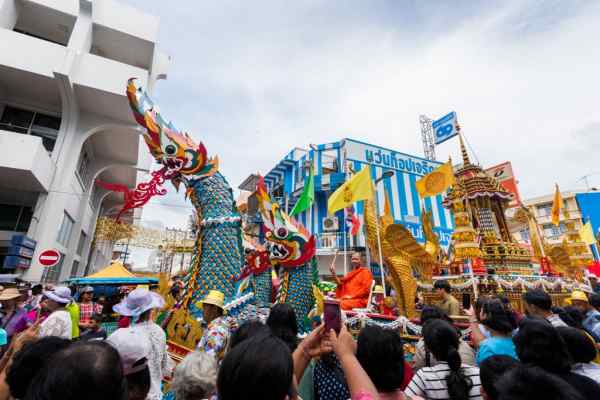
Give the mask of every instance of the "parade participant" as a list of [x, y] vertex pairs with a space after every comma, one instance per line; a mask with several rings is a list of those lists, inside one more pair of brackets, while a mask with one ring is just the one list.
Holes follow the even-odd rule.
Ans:
[[[426, 349], [425, 343], [423, 338], [421, 337], [415, 346], [415, 354], [413, 366], [414, 372], [424, 367], [431, 367], [439, 364], [440, 363], [431, 352]], [[420, 321], [421, 326], [423, 326], [430, 321], [440, 319], [452, 323], [452, 321], [440, 308], [433, 306], [425, 306], [421, 312]], [[475, 353], [471, 346], [460, 338], [458, 350], [463, 364], [471, 366], [476, 366]]]
[[341, 364], [334, 353], [329, 353], [323, 355], [320, 359], [316, 360], [313, 372], [313, 378], [314, 392], [318, 400], [327, 400], [346, 399], [350, 398], [350, 391], [344, 376]]
[[600, 384], [600, 365], [593, 362], [597, 355], [598, 351], [593, 340], [582, 331], [578, 329], [570, 327], [561, 327], [556, 329], [564, 341], [574, 363], [571, 369], [574, 373], [586, 376]]
[[21, 293], [15, 288], [6, 288], [0, 294], [0, 302], [2, 305], [2, 318], [0, 323], [0, 327], [6, 331], [8, 343], [14, 336], [14, 335], [25, 330], [28, 326], [27, 314], [25, 310], [17, 307], [17, 300], [21, 297]]
[[[65, 310], [69, 313], [72, 323], [72, 339], [77, 339], [80, 335], [79, 323], [80, 319], [80, 312], [78, 303], [73, 298], [71, 302], [65, 306]], [[77, 291], [75, 286], [70, 286], [69, 288], [71, 296], [73, 297], [76, 295]]]
[[48, 363], [33, 380], [24, 399], [29, 400], [73, 400], [77, 399], [96, 400], [123, 400], [127, 398], [127, 382], [124, 376], [118, 352], [106, 342], [93, 341], [91, 342], [77, 342], [59, 351], [50, 359]]
[[491, 337], [486, 339], [479, 343], [476, 359], [478, 365], [487, 358], [494, 355], [504, 355], [517, 358], [515, 347], [512, 338], [512, 332], [514, 328], [512, 316], [499, 299], [492, 299], [484, 305], [482, 310], [481, 323], [490, 331]]
[[271, 335], [264, 337], [254, 337], [242, 342], [228, 352], [220, 366], [217, 380], [218, 396], [219, 400], [283, 400], [288, 396], [292, 399], [296, 399], [296, 390], [293, 383], [294, 371], [294, 363], [288, 346], [278, 338]]
[[583, 291], [575, 290], [572, 294], [570, 299], [573, 306], [580, 310], [584, 316], [583, 325], [586, 330], [591, 333], [597, 337], [600, 337], [600, 312], [598, 311], [591, 305], [587, 296]]
[[34, 285], [31, 289], [31, 296], [29, 300], [28, 300], [26, 304], [26, 308], [28, 312], [32, 310], [34, 310], [38, 308], [40, 303], [43, 296], [42, 291], [43, 293], [43, 286], [40, 284], [36, 284], [38, 285]]
[[291, 353], [295, 350], [298, 344], [298, 332], [296, 315], [292, 307], [289, 304], [283, 303], [281, 304], [276, 304], [270, 311], [266, 324], [270, 329], [272, 334], [285, 342], [289, 346]]
[[403, 343], [397, 331], [393, 330], [386, 330], [377, 326], [367, 326], [360, 331], [357, 343], [356, 357], [359, 362], [375, 386], [379, 393], [380, 398], [385, 399], [405, 399], [402, 391], [412, 378], [412, 371], [409, 366], [405, 363], [404, 358]]
[[88, 324], [88, 328], [80, 335], [80, 340], [102, 340], [106, 339], [107, 335], [106, 331], [102, 328], [102, 324], [103, 318], [101, 314], [93, 314]]
[[600, 312], [600, 294], [596, 293], [591, 293], [589, 296], [589, 302], [593, 308]]
[[92, 319], [92, 315], [102, 313], [102, 307], [98, 304], [92, 301], [94, 289], [90, 286], [85, 286], [81, 292], [80, 296], [79, 311], [80, 311], [79, 326], [81, 330], [85, 330], [89, 329], [91, 324], [93, 324]]
[[498, 388], [498, 400], [532, 400], [536, 399], [553, 400], [583, 400], [592, 398], [584, 397], [571, 386], [565, 383], [565, 381], [541, 368], [534, 366], [522, 365], [518, 365], [501, 376], [495, 387]]
[[179, 363], [174, 372], [173, 379], [170, 389], [173, 394], [173, 399], [178, 400], [210, 399], [216, 392], [217, 374], [217, 364], [214, 358], [206, 353], [197, 351], [190, 353]]
[[[156, 293], [152, 292], [145, 288], [136, 288], [127, 295], [123, 301], [113, 306], [113, 310], [120, 315], [132, 318], [137, 319], [136, 323], [128, 328], [120, 328], [123, 329], [130, 329], [134, 331], [136, 335], [144, 336], [150, 340], [151, 350], [148, 357], [148, 366], [150, 371], [151, 383], [151, 387], [147, 399], [150, 400], [158, 400], [162, 399], [161, 383], [163, 378], [168, 375], [170, 368], [170, 359], [167, 353], [166, 336], [164, 331], [160, 326], [153, 322], [152, 317], [153, 310], [164, 307], [164, 299]], [[113, 335], [120, 330], [119, 328]]]
[[204, 299], [200, 301], [203, 312], [203, 319], [206, 326], [202, 337], [197, 345], [197, 349], [213, 355], [219, 363], [223, 360], [228, 344], [230, 337], [230, 322], [224, 314], [224, 294], [217, 290], [211, 290]]
[[371, 288], [373, 281], [373, 277], [370, 270], [364, 266], [364, 258], [360, 252], [354, 252], [351, 257], [351, 263], [352, 271], [340, 279], [336, 276], [335, 265], [330, 265], [330, 271], [338, 285], [336, 291], [336, 297], [340, 302], [341, 309], [350, 310], [354, 308], [366, 308]]
[[67, 339], [73, 339], [73, 324], [71, 316], [65, 307], [72, 302], [71, 293], [70, 288], [63, 286], [59, 286], [53, 290], [44, 292], [45, 299], [43, 306], [49, 311], [49, 316], [40, 324], [39, 337], [56, 336]]
[[107, 342], [115, 348], [119, 354], [124, 374], [127, 380], [128, 400], [142, 400], [146, 399], [151, 386], [151, 380], [148, 362], [151, 350], [151, 344], [148, 338], [143, 335], [139, 335], [134, 329], [119, 329], [110, 336]]
[[66, 339], [50, 336], [31, 342], [25, 344], [20, 351], [15, 352], [10, 364], [7, 368], [6, 379], [6, 383], [10, 391], [10, 395], [15, 399], [23, 399], [30, 384], [39, 371], [43, 369], [48, 363], [51, 357], [59, 351], [69, 346], [72, 342]]
[[567, 326], [567, 324], [556, 314], [552, 313], [552, 299], [548, 293], [540, 289], [529, 289], [523, 296], [525, 306], [526, 314], [532, 316], [543, 318], [549, 321], [554, 327]]
[[437, 319], [427, 323], [423, 328], [423, 335], [427, 349], [441, 362], [433, 367], [424, 367], [417, 372], [404, 392], [414, 395], [423, 396], [429, 399], [443, 399], [456, 400], [481, 399], [479, 369], [463, 364], [458, 350], [459, 342], [459, 336], [455, 328], [446, 321]]
[[571, 371], [572, 364], [570, 355], [564, 342], [556, 330], [548, 321], [537, 319], [525, 319], [520, 325], [518, 333], [515, 335], [514, 340], [518, 357], [522, 363], [538, 366], [548, 372], [557, 376], [568, 383], [586, 399], [600, 398], [600, 385], [589, 378], [576, 374]]
[[481, 362], [480, 367], [481, 392], [482, 396], [485, 400], [497, 400], [499, 395], [498, 390], [495, 386], [499, 379], [501, 377], [506, 373], [519, 365], [519, 362], [512, 357], [501, 355], [493, 355]]
[[434, 284], [434, 288], [437, 295], [440, 300], [436, 305], [445, 312], [448, 316], [460, 315], [460, 306], [458, 301], [455, 297], [451, 295], [451, 287], [448, 281], [444, 280], [437, 280]]
[[261, 322], [257, 320], [252, 320], [244, 323], [234, 332], [232, 333], [230, 341], [230, 349], [234, 348], [238, 344], [245, 340], [258, 335], [266, 336], [271, 333], [270, 329], [266, 325]]

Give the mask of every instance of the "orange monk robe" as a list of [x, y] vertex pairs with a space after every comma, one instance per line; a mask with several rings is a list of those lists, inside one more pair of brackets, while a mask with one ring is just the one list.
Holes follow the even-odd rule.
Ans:
[[340, 302], [342, 310], [350, 310], [354, 308], [366, 308], [373, 279], [373, 277], [369, 269], [363, 267], [359, 267], [352, 271], [342, 278], [340, 279], [341, 281], [336, 290], [336, 297]]

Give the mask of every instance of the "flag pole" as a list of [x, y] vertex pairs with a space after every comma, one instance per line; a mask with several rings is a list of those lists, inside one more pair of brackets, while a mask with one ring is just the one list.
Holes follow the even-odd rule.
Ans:
[[377, 204], [376, 211], [376, 232], [378, 248], [379, 258], [380, 277], [381, 277], [384, 294], [385, 296], [386, 290], [386, 286], [384, 272], [384, 267], [383, 262], [381, 241], [380, 234], [380, 213], [378, 193], [378, 182], [376, 179], [375, 184], [375, 188], [376, 206]]
[[346, 215], [346, 210], [344, 207], [343, 212], [343, 233], [342, 231], [343, 236], [343, 240], [344, 258], [344, 275], [346, 275], [348, 271], [347, 268], [347, 236]]

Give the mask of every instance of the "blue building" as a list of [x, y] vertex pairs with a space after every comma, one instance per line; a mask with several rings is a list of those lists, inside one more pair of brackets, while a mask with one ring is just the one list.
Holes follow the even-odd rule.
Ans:
[[[417, 240], [423, 241], [423, 232], [420, 221], [422, 203], [427, 211], [432, 211], [434, 230], [439, 235], [442, 246], [448, 245], [453, 227], [453, 223], [450, 212], [442, 206], [442, 194], [420, 201], [415, 184], [417, 180], [437, 167], [440, 163], [404, 153], [351, 139], [344, 139], [332, 143], [313, 145], [308, 149], [294, 148], [264, 176], [268, 190], [284, 209], [290, 212], [303, 190], [312, 162], [315, 172], [315, 202], [311, 210], [299, 214], [296, 218], [317, 237], [319, 261], [327, 262], [324, 258], [344, 249], [344, 238], [347, 246], [365, 246], [365, 239], [362, 229], [356, 237], [348, 236], [343, 210], [332, 216], [327, 214], [327, 199], [350, 175], [349, 168], [356, 172], [370, 164], [373, 180], [382, 176], [385, 171], [392, 171], [393, 175], [384, 178], [377, 184], [377, 202], [379, 210], [383, 212], [385, 192], [389, 196], [391, 209], [395, 220], [410, 228]], [[364, 212], [363, 202], [358, 202], [355, 207], [358, 216], [362, 223]], [[241, 187], [245, 190], [254, 190], [249, 187]]]

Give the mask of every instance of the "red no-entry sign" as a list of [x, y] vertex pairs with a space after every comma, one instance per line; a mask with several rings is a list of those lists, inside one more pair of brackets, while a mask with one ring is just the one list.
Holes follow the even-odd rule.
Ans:
[[39, 256], [38, 255], [38, 260], [40, 264], [47, 267], [51, 267], [59, 263], [61, 256], [61, 254], [56, 250], [52, 249], [48, 249], [41, 252]]

